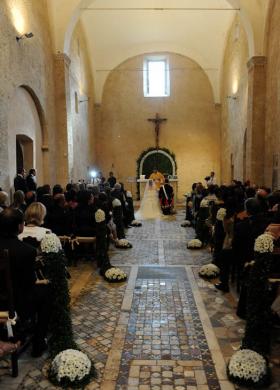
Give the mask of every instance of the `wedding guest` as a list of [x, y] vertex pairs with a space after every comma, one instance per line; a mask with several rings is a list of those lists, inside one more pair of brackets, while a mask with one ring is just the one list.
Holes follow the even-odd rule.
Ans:
[[15, 309], [22, 323], [32, 318], [35, 322], [34, 336], [32, 340], [32, 356], [37, 357], [41, 356], [47, 347], [46, 341], [45, 341], [47, 333], [50, 314], [49, 285], [36, 285], [35, 264], [35, 260], [37, 253], [36, 249], [20, 241], [17, 236], [23, 231], [23, 213], [17, 209], [7, 208], [0, 214], [0, 249], [8, 249], [11, 266], [11, 272]]
[[25, 194], [25, 198], [27, 207], [34, 202], [36, 202], [37, 199], [36, 192], [32, 191], [29, 191]]
[[80, 191], [77, 195], [78, 205], [75, 211], [75, 228], [74, 233], [79, 236], [94, 237], [96, 233], [96, 230], [94, 214], [94, 199], [93, 194], [88, 191], [84, 190], [85, 191]]
[[19, 168], [16, 176], [14, 180], [14, 187], [15, 191], [20, 190], [26, 193], [28, 190], [27, 184], [25, 178], [25, 174], [26, 172], [24, 168]]
[[35, 239], [37, 243], [37, 247], [46, 234], [51, 233], [51, 230], [41, 226], [44, 224], [44, 220], [46, 216], [46, 208], [42, 203], [38, 202], [33, 202], [26, 210], [24, 216], [25, 221], [25, 225], [23, 231], [18, 237], [22, 241], [28, 238]]
[[26, 176], [26, 181], [27, 187], [29, 191], [36, 191], [37, 187], [36, 172], [37, 171], [33, 168], [29, 170], [29, 173], [27, 177]]
[[111, 170], [109, 173], [109, 177], [107, 181], [112, 189], [113, 187], [114, 189], [114, 185], [115, 185], [117, 181], [115, 177], [114, 176], [113, 172]]
[[13, 208], [18, 209], [24, 213], [27, 207], [25, 200], [25, 196], [23, 192], [20, 190], [19, 190], [14, 193], [13, 198], [14, 200], [11, 206]]
[[5, 191], [0, 191], [0, 213], [6, 208], [8, 207], [9, 196], [8, 195]]
[[71, 214], [70, 210], [65, 207], [65, 198], [64, 194], [57, 194], [54, 200], [53, 206], [49, 213], [48, 212], [47, 219], [45, 225], [47, 228], [51, 229], [51, 231], [59, 236], [68, 235], [72, 233], [71, 228], [72, 230]]

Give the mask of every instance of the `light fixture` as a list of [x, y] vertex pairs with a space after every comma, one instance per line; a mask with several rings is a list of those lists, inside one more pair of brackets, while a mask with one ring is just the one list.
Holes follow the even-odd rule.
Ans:
[[35, 36], [34, 35], [32, 32], [28, 32], [30, 33], [26, 33], [20, 36], [17, 36], [16, 38], [17, 42], [18, 42], [23, 39], [27, 38], [29, 39]]
[[97, 172], [93, 170], [90, 172], [91, 179], [92, 177], [93, 179], [97, 177]]
[[229, 95], [225, 97], [228, 99], [236, 100], [239, 98], [235, 95]]
[[79, 100], [79, 103], [88, 102], [90, 100], [89, 96], [88, 98], [81, 100]]

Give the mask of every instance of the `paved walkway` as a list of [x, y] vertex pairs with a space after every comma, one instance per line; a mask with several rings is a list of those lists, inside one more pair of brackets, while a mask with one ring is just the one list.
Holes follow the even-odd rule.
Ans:
[[[129, 275], [128, 282], [120, 285], [106, 283], [99, 276], [96, 271], [92, 272], [92, 265], [87, 263], [72, 269], [71, 294], [73, 307], [73, 323], [78, 346], [95, 361], [99, 376], [86, 389], [119, 390], [207, 390], [229, 390], [234, 388], [226, 379], [225, 362], [239, 346], [245, 324], [234, 315], [235, 300], [231, 294], [223, 294], [215, 290], [213, 285], [198, 278], [197, 273], [199, 266], [210, 261], [210, 254], [205, 250], [186, 250], [186, 241], [194, 236], [193, 229], [181, 228], [180, 223], [183, 219], [183, 213], [179, 212], [177, 216], [159, 221], [148, 221], [140, 228], [128, 229], [128, 239], [134, 245], [131, 250], [111, 250], [110, 255], [112, 264], [121, 266]], [[12, 379], [6, 375], [0, 379], [0, 388], [5, 390], [22, 389], [28, 390], [55, 389], [46, 379], [46, 366], [45, 358], [32, 360], [27, 353], [21, 361], [20, 378]], [[274, 389], [279, 389], [278, 383], [274, 383]], [[275, 369], [278, 378], [279, 372]]]

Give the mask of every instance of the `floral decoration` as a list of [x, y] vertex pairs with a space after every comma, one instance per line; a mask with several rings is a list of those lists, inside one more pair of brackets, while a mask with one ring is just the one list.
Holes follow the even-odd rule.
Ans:
[[121, 205], [121, 203], [119, 199], [115, 198], [112, 203], [113, 208], [118, 207], [122, 206]]
[[105, 212], [103, 210], [99, 209], [98, 209], [95, 214], [95, 219], [97, 223], [100, 223], [105, 221]]
[[203, 198], [201, 202], [200, 205], [201, 208], [205, 208], [209, 206], [209, 201], [208, 200], [204, 198], [204, 200]]
[[57, 253], [61, 251], [62, 250], [62, 246], [60, 241], [56, 234], [52, 233], [49, 233], [45, 235], [41, 242], [41, 249], [43, 253]]
[[87, 355], [80, 351], [73, 349], [68, 349], [63, 351], [56, 355], [51, 364], [49, 375], [50, 380], [55, 384], [64, 387], [80, 387], [86, 385], [94, 374], [94, 369], [93, 365]]
[[181, 227], [190, 227], [191, 226], [191, 222], [188, 220], [184, 221], [183, 221], [181, 225]]
[[120, 239], [116, 240], [115, 246], [118, 248], [123, 248], [127, 249], [128, 248], [132, 248], [132, 246], [129, 242], [128, 240], [124, 239]]
[[210, 279], [215, 278], [219, 275], [220, 271], [220, 269], [214, 264], [210, 263], [202, 266], [199, 271], [199, 276]]
[[127, 274], [119, 268], [112, 267], [107, 270], [104, 275], [105, 279], [110, 282], [122, 282], [126, 280], [127, 278]]
[[260, 253], [264, 253], [273, 252], [274, 247], [273, 238], [271, 234], [269, 233], [265, 233], [257, 237], [256, 241], [255, 239], [254, 251]]
[[256, 352], [252, 350], [248, 349], [242, 349], [234, 353], [229, 362], [227, 370], [229, 378], [231, 379], [231, 381], [240, 385], [248, 386], [252, 386], [256, 387], [264, 385], [268, 383], [268, 372], [267, 363], [263, 356]]
[[217, 212], [216, 219], [219, 221], [223, 221], [226, 215], [226, 209], [224, 208], [220, 208]]
[[142, 225], [142, 223], [141, 222], [137, 220], [133, 220], [131, 223], [131, 226], [136, 227], [141, 227]]
[[192, 249], [198, 249], [202, 247], [202, 242], [198, 239], [193, 239], [189, 241], [187, 245], [187, 248]]

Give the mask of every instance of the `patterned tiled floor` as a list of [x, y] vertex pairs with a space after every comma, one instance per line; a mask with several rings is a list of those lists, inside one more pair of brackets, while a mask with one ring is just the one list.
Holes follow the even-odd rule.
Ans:
[[[70, 284], [72, 300], [72, 318], [77, 343], [81, 350], [85, 351], [95, 363], [99, 376], [85, 389], [118, 390], [232, 390], [233, 386], [227, 380], [225, 370], [225, 362], [238, 347], [243, 334], [244, 324], [234, 314], [235, 298], [230, 294], [224, 295], [214, 289], [213, 285], [198, 278], [197, 272], [199, 265], [209, 262], [210, 254], [205, 250], [190, 251], [186, 249], [186, 242], [195, 236], [193, 230], [179, 226], [184, 216], [182, 211], [175, 216], [158, 221], [146, 221], [141, 228], [128, 229], [127, 237], [134, 247], [129, 250], [110, 249], [111, 264], [122, 266], [130, 276], [126, 283], [119, 285], [110, 285], [102, 280], [91, 263], [78, 263], [78, 267], [70, 270], [72, 277]], [[0, 390], [55, 390], [46, 377], [47, 364], [46, 355], [41, 359], [31, 359], [28, 350], [20, 361], [20, 377], [13, 379], [0, 369]], [[277, 352], [273, 351], [273, 370], [274, 378], [273, 389], [279, 389], [280, 376], [277, 367]]]

